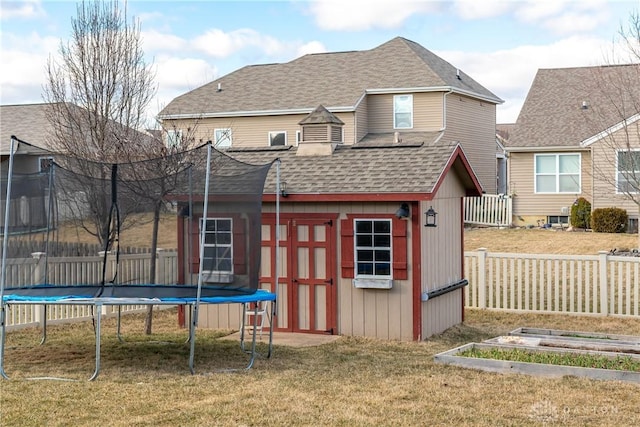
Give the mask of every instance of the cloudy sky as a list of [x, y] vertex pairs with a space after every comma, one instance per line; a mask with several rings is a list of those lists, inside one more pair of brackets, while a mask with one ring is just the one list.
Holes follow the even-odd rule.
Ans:
[[[207, 1], [156, 1], [128, 0], [128, 14], [139, 19], [142, 27], [145, 55], [155, 68], [158, 94], [151, 107], [151, 114], [155, 114], [174, 97], [248, 64], [285, 62], [307, 53], [371, 49], [399, 35], [419, 43], [470, 75], [506, 102], [498, 108], [498, 123], [509, 123], [515, 121], [537, 69], [596, 65], [614, 62], [611, 57], [619, 29], [627, 24], [631, 13], [640, 9], [640, 0], [603, 1], [599, 0], [469, 0], [447, 1], [413, 0]], [[75, 16], [76, 1], [26, 0], [22, 1], [0, 0], [0, 104], [16, 104], [41, 102], [47, 58], [56, 56], [59, 44], [70, 36], [71, 17]]]

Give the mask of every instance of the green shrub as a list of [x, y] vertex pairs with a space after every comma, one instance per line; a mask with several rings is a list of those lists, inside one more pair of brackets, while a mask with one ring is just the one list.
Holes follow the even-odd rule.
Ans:
[[591, 226], [594, 232], [617, 233], [621, 233], [626, 231], [628, 220], [628, 216], [626, 210], [619, 208], [597, 208], [599, 209], [594, 209], [591, 215]]
[[574, 203], [571, 208], [570, 223], [572, 227], [581, 228], [585, 228], [585, 229], [590, 227], [591, 213], [591, 203], [583, 197], [579, 197]]

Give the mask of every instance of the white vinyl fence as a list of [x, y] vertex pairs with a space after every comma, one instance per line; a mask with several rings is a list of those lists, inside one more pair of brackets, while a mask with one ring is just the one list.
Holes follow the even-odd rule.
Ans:
[[[18, 286], [33, 283], [63, 283], [71, 285], [79, 283], [99, 283], [102, 277], [103, 255], [94, 256], [46, 258], [45, 253], [34, 253], [31, 259], [7, 259], [6, 286]], [[149, 283], [151, 255], [150, 253], [120, 255], [116, 281], [121, 284], [138, 284]], [[41, 326], [46, 311], [42, 305], [8, 305], [6, 313], [7, 330], [30, 326]], [[93, 305], [48, 305], [46, 312], [46, 323], [57, 323], [71, 321], [88, 320], [99, 313], [93, 313]], [[177, 252], [173, 250], [165, 250], [159, 249], [156, 254], [156, 284], [172, 284], [177, 282]], [[108, 254], [107, 259], [107, 271], [105, 277], [112, 278], [116, 267], [116, 255]], [[121, 312], [144, 312], [147, 306], [141, 305], [122, 305]], [[101, 316], [117, 315], [118, 306], [103, 306]]]
[[512, 311], [522, 311], [548, 313], [594, 314], [620, 316], [640, 316], [640, 258], [631, 256], [614, 256], [605, 251], [589, 256], [516, 254], [506, 253], [490, 253], [483, 249], [473, 252], [465, 252], [465, 277], [470, 283], [465, 288], [465, 306], [473, 308], [482, 308]]
[[492, 194], [484, 194], [479, 197], [464, 197], [464, 223], [471, 225], [478, 225], [507, 227], [511, 225], [512, 221], [512, 196], [501, 194], [496, 195]]

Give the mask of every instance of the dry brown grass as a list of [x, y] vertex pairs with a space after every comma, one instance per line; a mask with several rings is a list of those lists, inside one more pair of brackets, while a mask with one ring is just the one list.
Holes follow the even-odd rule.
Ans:
[[474, 251], [483, 247], [492, 252], [520, 253], [553, 254], [594, 255], [603, 250], [608, 251], [613, 249], [638, 248], [638, 234], [624, 234], [564, 231], [559, 229], [525, 229], [471, 228], [465, 230], [465, 250]]
[[109, 319], [103, 329], [102, 373], [96, 382], [24, 381], [24, 376], [53, 374], [87, 378], [93, 368], [93, 339], [90, 323], [52, 327], [47, 345], [37, 346], [38, 332], [34, 330], [11, 332], [7, 338], [6, 371], [16, 379], [0, 382], [0, 424], [26, 426], [52, 425], [169, 426], [221, 425], [238, 426], [275, 426], [466, 425], [499, 426], [552, 424], [577, 426], [592, 425], [630, 426], [640, 424], [640, 391], [637, 385], [619, 382], [568, 378], [549, 379], [512, 374], [496, 374], [437, 364], [432, 360], [435, 354], [468, 342], [484, 340], [523, 326], [585, 330], [640, 335], [640, 320], [547, 315], [524, 315], [468, 310], [465, 323], [427, 341], [406, 343], [343, 337], [333, 343], [311, 348], [276, 347], [273, 359], [258, 359], [253, 369], [247, 372], [215, 373], [216, 369], [246, 362], [235, 341], [220, 340], [216, 331], [199, 330], [197, 336], [196, 364], [197, 376], [189, 375], [187, 366], [188, 345], [183, 342], [187, 332], [175, 327], [175, 312], [157, 314], [154, 337], [148, 338], [141, 334], [143, 319], [136, 315], [125, 319], [125, 343], [120, 345], [114, 337], [114, 323]]

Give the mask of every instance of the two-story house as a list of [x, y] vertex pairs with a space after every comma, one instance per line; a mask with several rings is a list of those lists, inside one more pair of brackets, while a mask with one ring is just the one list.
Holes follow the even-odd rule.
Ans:
[[[370, 50], [306, 55], [288, 63], [247, 66], [174, 99], [160, 114], [169, 145], [212, 141], [215, 147], [240, 160], [258, 164], [280, 159], [281, 194], [276, 194], [276, 174], [273, 170], [268, 178], [263, 199], [261, 286], [279, 294], [276, 330], [353, 335], [409, 340], [426, 338], [463, 320], [463, 246], [462, 197], [496, 190], [496, 106], [502, 100], [460, 70], [413, 41], [397, 38]], [[200, 318], [200, 326], [238, 327], [238, 312], [230, 308], [212, 307]], [[182, 241], [181, 272], [185, 275], [194, 274], [193, 263], [184, 257], [186, 240]], [[275, 257], [276, 208], [280, 218], [279, 265]], [[182, 237], [199, 227], [179, 218], [179, 232]]]

